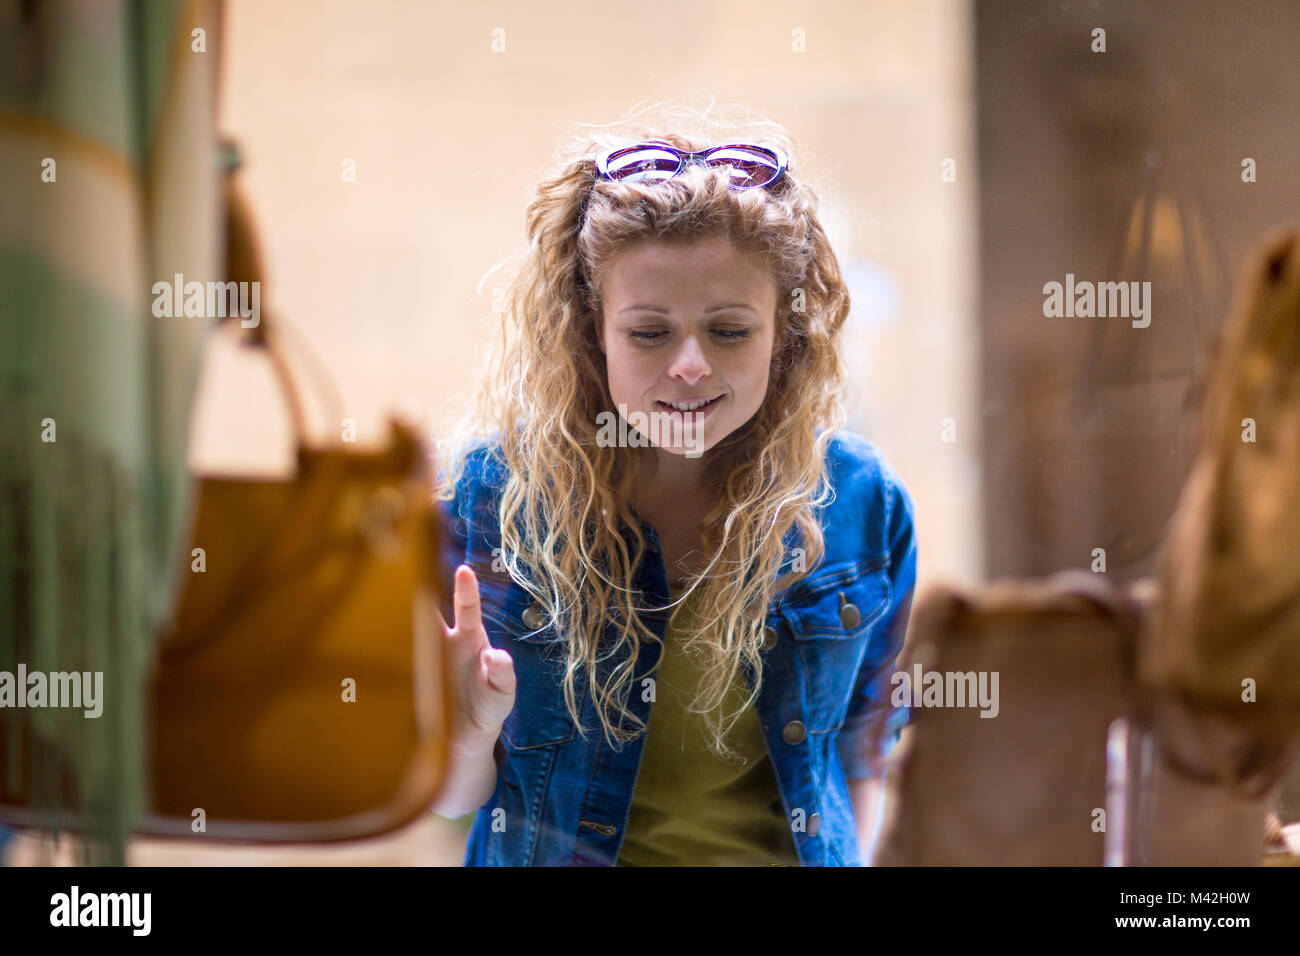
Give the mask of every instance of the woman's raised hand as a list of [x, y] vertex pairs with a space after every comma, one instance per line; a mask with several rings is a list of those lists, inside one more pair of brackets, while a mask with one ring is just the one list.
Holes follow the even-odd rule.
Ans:
[[454, 627], [449, 627], [439, 611], [439, 617], [447, 637], [448, 653], [457, 697], [452, 729], [452, 744], [462, 747], [490, 746], [495, 743], [505, 719], [514, 707], [516, 681], [511, 654], [492, 647], [482, 623], [479, 586], [473, 569], [463, 564], [456, 569], [454, 577]]

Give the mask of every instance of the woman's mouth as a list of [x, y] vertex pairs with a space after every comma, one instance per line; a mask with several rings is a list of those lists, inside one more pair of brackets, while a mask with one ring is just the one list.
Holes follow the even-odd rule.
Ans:
[[724, 395], [720, 395], [712, 399], [706, 401], [701, 404], [696, 402], [684, 402], [672, 404], [661, 401], [656, 402], [657, 406], [662, 410], [670, 414], [684, 415], [689, 414], [705, 414], [720, 402]]

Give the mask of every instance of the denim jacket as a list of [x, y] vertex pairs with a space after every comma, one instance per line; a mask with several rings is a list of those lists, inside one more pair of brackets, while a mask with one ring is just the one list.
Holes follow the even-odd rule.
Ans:
[[[898, 476], [870, 441], [842, 430], [830, 442], [826, 457], [835, 499], [819, 513], [826, 549], [818, 565], [775, 597], [767, 610], [763, 683], [755, 707], [801, 864], [861, 866], [861, 857], [846, 779], [877, 777], [909, 716], [906, 707], [890, 707], [890, 678], [904, 638], [917, 573], [911, 500]], [[516, 705], [503, 724], [497, 747], [498, 773], [495, 791], [475, 815], [464, 865], [614, 865], [625, 833], [645, 739], [644, 733], [615, 750], [604, 740], [586, 679], [578, 681], [586, 739], [579, 734], [565, 707], [561, 679], [564, 648], [523, 587], [493, 567], [494, 550], [502, 546], [494, 509], [506, 471], [491, 440], [470, 452], [453, 500], [441, 503], [447, 534], [443, 568], [448, 596], [455, 566], [469, 563], [479, 579], [484, 627], [493, 646], [511, 653], [517, 680]], [[669, 600], [666, 570], [655, 529], [640, 521], [650, 549], [633, 582], [651, 605], [661, 606]], [[658, 661], [662, 646], [648, 643], [638, 657], [634, 689]], [[633, 691], [626, 704], [648, 726], [652, 704]], [[667, 613], [642, 615], [661, 638], [666, 631]], [[797, 528], [786, 537], [787, 562], [797, 554]]]

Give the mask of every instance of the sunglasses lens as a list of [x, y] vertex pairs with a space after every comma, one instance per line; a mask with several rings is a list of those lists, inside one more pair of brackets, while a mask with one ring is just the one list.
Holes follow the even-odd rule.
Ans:
[[650, 146], [642, 146], [627, 149], [611, 155], [608, 161], [608, 174], [613, 179], [632, 182], [664, 180], [671, 177], [677, 173], [680, 164], [678, 157], [669, 151]]
[[732, 188], [738, 189], [756, 187], [766, 185], [775, 179], [780, 169], [778, 162], [772, 155], [760, 150], [743, 147], [727, 147], [711, 153], [706, 161], [710, 167], [729, 167]]

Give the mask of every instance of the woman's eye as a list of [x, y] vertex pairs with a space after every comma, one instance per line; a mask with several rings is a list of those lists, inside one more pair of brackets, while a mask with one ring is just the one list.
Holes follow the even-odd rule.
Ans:
[[[731, 342], [741, 341], [750, 335], [750, 329], [713, 329], [713, 334], [721, 340]], [[645, 343], [656, 343], [669, 333], [662, 331], [638, 331], [634, 330], [629, 332], [629, 336], [634, 340]]]

